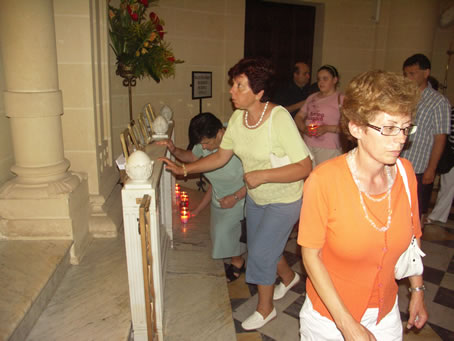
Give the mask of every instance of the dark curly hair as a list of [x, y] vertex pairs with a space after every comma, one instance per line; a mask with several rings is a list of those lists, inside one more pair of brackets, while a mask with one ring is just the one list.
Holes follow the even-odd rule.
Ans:
[[232, 85], [233, 79], [243, 74], [248, 78], [249, 85], [255, 95], [263, 89], [264, 93], [260, 101], [265, 102], [271, 100], [274, 84], [274, 80], [275, 72], [270, 61], [261, 57], [254, 58], [243, 58], [228, 71], [229, 79], [229, 83]]

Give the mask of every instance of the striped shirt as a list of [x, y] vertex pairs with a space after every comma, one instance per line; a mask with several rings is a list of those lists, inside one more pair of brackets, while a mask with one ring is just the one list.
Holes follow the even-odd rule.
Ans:
[[423, 91], [417, 108], [417, 112], [415, 122], [417, 126], [416, 134], [410, 135], [406, 147], [402, 152], [401, 156], [407, 159], [411, 162], [416, 174], [420, 174], [424, 173], [428, 165], [434, 142], [434, 135], [443, 134], [449, 134], [451, 129], [450, 124], [450, 112], [451, 110], [449, 102], [443, 95], [433, 89], [429, 84]]
[[448, 141], [450, 144], [451, 148], [453, 148], [454, 150], [454, 107], [452, 107], [451, 112], [451, 133], [448, 137]]

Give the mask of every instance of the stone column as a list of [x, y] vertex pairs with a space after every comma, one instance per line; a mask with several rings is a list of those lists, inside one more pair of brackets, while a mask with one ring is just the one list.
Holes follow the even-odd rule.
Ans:
[[17, 176], [0, 187], [0, 237], [8, 239], [73, 239], [72, 257], [77, 258], [85, 247], [88, 234], [88, 190], [86, 177], [68, 172], [70, 164], [64, 157], [61, 117], [63, 113], [62, 94], [59, 90], [53, 0], [24, 0], [20, 1], [0, 0], [0, 40], [6, 88], [4, 94], [6, 115], [9, 119], [14, 152], [15, 163], [10, 170]]
[[68, 176], [69, 161], [64, 159], [62, 138], [61, 117], [63, 113], [62, 94], [58, 87], [57, 59], [54, 21], [52, 0], [42, 0], [38, 1], [1, 1], [2, 10], [0, 14], [0, 33], [5, 71], [6, 90], [4, 94], [5, 104], [5, 110], [10, 120], [14, 151], [15, 163], [10, 170], [17, 175], [16, 182], [23, 184], [38, 184], [60, 180]]

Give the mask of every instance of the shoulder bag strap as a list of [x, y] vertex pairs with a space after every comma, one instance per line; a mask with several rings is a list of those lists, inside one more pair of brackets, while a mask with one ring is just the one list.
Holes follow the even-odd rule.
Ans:
[[[407, 175], [404, 167], [400, 159], [397, 159], [396, 163], [400, 174], [404, 183], [405, 188], [408, 199], [410, 205], [411, 215], [412, 220], [413, 220], [412, 207], [411, 200], [411, 196], [409, 188]], [[413, 228], [413, 223], [412, 225], [412, 230]]]

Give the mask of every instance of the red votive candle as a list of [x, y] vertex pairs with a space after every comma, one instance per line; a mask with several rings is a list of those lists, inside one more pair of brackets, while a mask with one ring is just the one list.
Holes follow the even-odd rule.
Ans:
[[314, 124], [310, 124], [308, 127], [308, 131], [309, 135], [314, 136], [318, 133], [317, 132], [318, 125]]
[[184, 225], [185, 224], [188, 222], [189, 218], [189, 212], [184, 212], [186, 213], [181, 213], [181, 221]]

